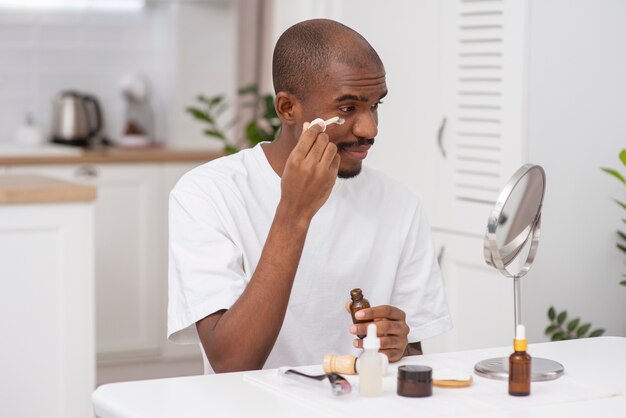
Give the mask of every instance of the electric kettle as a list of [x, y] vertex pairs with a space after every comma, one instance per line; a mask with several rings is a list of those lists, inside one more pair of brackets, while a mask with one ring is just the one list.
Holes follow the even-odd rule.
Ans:
[[53, 103], [53, 131], [52, 142], [62, 144], [78, 146], [89, 146], [93, 140], [100, 134], [103, 124], [101, 109], [98, 100], [93, 96], [73, 91], [63, 91], [56, 96]]

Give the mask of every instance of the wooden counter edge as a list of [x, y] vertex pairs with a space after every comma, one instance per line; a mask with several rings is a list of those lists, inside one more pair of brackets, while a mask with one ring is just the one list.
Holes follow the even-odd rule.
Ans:
[[4, 156], [0, 155], [0, 166], [51, 164], [86, 164], [147, 163], [206, 162], [225, 155], [223, 151], [174, 149], [157, 148], [141, 149], [125, 149], [112, 148], [101, 151], [86, 151], [79, 155], [49, 155], [27, 156]]
[[89, 202], [96, 199], [97, 191], [94, 186], [83, 185], [38, 175], [0, 175], [0, 205], [35, 204], [65, 203], [76, 202]]

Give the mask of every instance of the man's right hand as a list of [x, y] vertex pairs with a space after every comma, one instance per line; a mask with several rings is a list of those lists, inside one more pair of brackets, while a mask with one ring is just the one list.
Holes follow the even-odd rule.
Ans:
[[283, 172], [281, 182], [281, 203], [297, 213], [306, 216], [310, 220], [324, 204], [328, 198], [336, 181], [340, 159], [336, 145], [330, 141], [328, 136], [318, 124], [311, 126], [306, 122], [303, 127], [303, 131], [298, 142], [290, 154]]

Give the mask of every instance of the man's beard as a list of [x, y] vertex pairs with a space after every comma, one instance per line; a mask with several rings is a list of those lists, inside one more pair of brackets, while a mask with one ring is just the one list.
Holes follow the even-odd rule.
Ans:
[[[352, 148], [356, 148], [360, 146], [368, 145], [370, 146], [374, 144], [375, 140], [374, 138], [360, 138], [356, 141], [352, 142], [345, 142], [337, 144], [338, 152], [346, 150], [350, 150]], [[356, 177], [361, 171], [362, 165], [357, 168], [349, 170], [338, 170], [338, 178], [347, 179]]]
[[349, 170], [339, 170], [337, 176], [338, 178], [347, 179], [353, 178], [360, 174], [362, 167], [357, 168], [359, 169]]

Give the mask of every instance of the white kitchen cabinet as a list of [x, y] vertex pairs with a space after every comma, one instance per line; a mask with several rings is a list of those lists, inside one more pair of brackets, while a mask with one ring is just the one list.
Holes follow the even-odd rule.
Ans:
[[51, 203], [0, 205], [0, 277], [2, 284], [0, 295], [0, 329], [2, 333], [0, 348], [0, 416], [18, 418], [42, 417], [59, 418], [83, 418], [92, 416], [91, 393], [95, 387], [94, 277], [93, 202]]
[[438, 251], [446, 293], [454, 326], [453, 330], [432, 339], [423, 342], [424, 351], [428, 353], [464, 350], [509, 345], [514, 334], [513, 283], [483, 261], [483, 238], [447, 233], [434, 233], [433, 237]]
[[95, 203], [96, 293], [96, 345], [99, 364], [112, 364], [135, 360], [151, 360], [198, 357], [200, 349], [196, 346], [175, 346], [166, 342], [167, 294], [167, 205], [169, 192], [179, 177], [199, 163], [145, 163], [137, 164], [30, 165], [10, 166], [10, 172], [14, 174], [23, 173], [42, 174], [58, 178], [96, 185], [98, 189], [98, 196]]
[[87, 164], [83, 165], [35, 166], [13, 166], [10, 173], [36, 173], [96, 185], [99, 191], [95, 206], [96, 268], [96, 326], [98, 360], [102, 361], [158, 355], [164, 337], [158, 320], [162, 307], [159, 303], [160, 288], [166, 278], [159, 267], [160, 260], [161, 230], [160, 225], [165, 221], [158, 197], [159, 189], [157, 164], [104, 164], [96, 165]]

